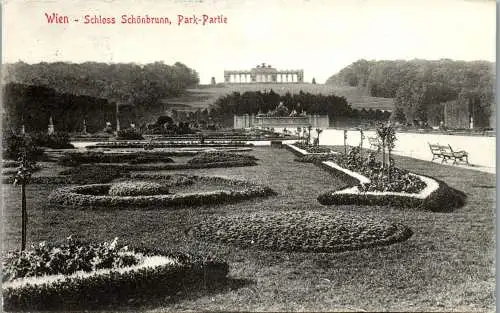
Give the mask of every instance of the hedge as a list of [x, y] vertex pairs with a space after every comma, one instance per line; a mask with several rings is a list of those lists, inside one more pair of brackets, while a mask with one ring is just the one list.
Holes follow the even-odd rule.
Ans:
[[191, 164], [202, 164], [224, 162], [241, 162], [250, 164], [255, 162], [257, 159], [255, 156], [242, 154], [230, 153], [219, 151], [212, 152], [201, 152], [186, 163]]
[[299, 157], [295, 158], [295, 161], [303, 163], [310, 163], [319, 164], [325, 161], [327, 161], [336, 160], [333, 158], [335, 158], [333, 154], [306, 154], [308, 155], [303, 155]]
[[[253, 166], [258, 165], [253, 161], [236, 161], [232, 162], [219, 162], [195, 164], [189, 164], [185, 163], [177, 164], [149, 165], [134, 165], [130, 164], [118, 165], [82, 165], [59, 172], [60, 176], [43, 176], [31, 177], [29, 183], [36, 184], [104, 184], [120, 178], [127, 177], [131, 171], [150, 171], [169, 170], [192, 169], [223, 168]], [[12, 184], [14, 180], [12, 177], [2, 177], [2, 184]]]
[[140, 141], [138, 142], [114, 142], [98, 143], [94, 145], [87, 146], [86, 149], [107, 148], [142, 148], [146, 146], [153, 148], [158, 148], [181, 147], [249, 147], [254, 145], [242, 142], [220, 143], [206, 143], [202, 144], [198, 143], [185, 143], [163, 142], [156, 142]]
[[189, 176], [188, 179], [210, 182], [220, 182], [237, 185], [246, 187], [244, 190], [224, 190], [208, 192], [177, 194], [142, 196], [133, 196], [127, 197], [107, 195], [112, 184], [100, 184], [77, 186], [63, 187], [52, 191], [48, 198], [49, 203], [63, 206], [89, 208], [109, 208], [118, 209], [140, 207], [153, 207], [159, 209], [164, 208], [184, 206], [212, 204], [224, 203], [260, 197], [272, 196], [276, 194], [271, 188], [243, 181], [236, 181], [218, 177], [205, 177]]
[[254, 161], [247, 160], [249, 161], [237, 161], [217, 162], [203, 163], [193, 164], [185, 163], [173, 164], [151, 165], [126, 165], [122, 166], [124, 169], [134, 171], [162, 170], [168, 170], [191, 169], [218, 168], [233, 167], [237, 167], [254, 166], [258, 164]]
[[[170, 163], [175, 162], [170, 158], [169, 158], [167, 153], [151, 152], [116, 153], [108, 153], [89, 151], [87, 152], [68, 152], [66, 153], [58, 159], [58, 163], [65, 166], [73, 166], [88, 163], [130, 163], [134, 164], [141, 163], [159, 162], [166, 163]], [[184, 154], [188, 156], [193, 154]]]
[[199, 239], [237, 246], [243, 248], [275, 251], [298, 252], [318, 252], [323, 253], [340, 252], [396, 243], [408, 239], [413, 233], [408, 227], [381, 219], [366, 219], [360, 216], [356, 216], [340, 213], [329, 213], [306, 211], [293, 211], [291, 212], [260, 212], [217, 217], [205, 220], [191, 228], [188, 233]]
[[209, 287], [215, 283], [223, 281], [227, 276], [229, 267], [226, 262], [216, 257], [208, 256], [201, 256], [156, 250], [131, 248], [136, 252], [149, 256], [164, 256], [177, 260], [178, 264], [174, 265], [169, 264], [153, 267], [145, 267], [124, 272], [114, 270], [100, 272], [87, 277], [72, 275], [68, 275], [62, 279], [50, 282], [42, 282], [38, 284], [26, 284], [14, 288], [4, 283], [2, 289], [4, 305], [4, 310], [8, 311], [17, 310], [86, 310], [108, 308], [110, 304], [117, 306], [130, 304], [130, 299], [141, 299], [146, 305], [156, 298], [163, 299], [167, 296], [174, 296], [180, 291], [187, 287], [192, 288], [199, 286]]

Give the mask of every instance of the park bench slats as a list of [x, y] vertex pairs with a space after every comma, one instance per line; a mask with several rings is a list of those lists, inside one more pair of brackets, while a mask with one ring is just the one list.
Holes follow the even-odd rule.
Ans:
[[429, 147], [433, 156], [431, 162], [435, 159], [441, 159], [441, 163], [445, 163], [450, 160], [453, 160], [453, 164], [457, 164], [457, 162], [462, 162], [469, 165], [468, 156], [468, 152], [464, 151], [465, 150], [456, 151], [449, 145], [430, 144], [429, 142]]

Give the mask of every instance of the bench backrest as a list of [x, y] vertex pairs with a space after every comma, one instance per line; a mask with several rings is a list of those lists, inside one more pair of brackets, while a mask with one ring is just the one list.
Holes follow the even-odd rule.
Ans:
[[438, 144], [430, 144], [429, 142], [429, 147], [431, 151], [434, 154], [439, 153], [443, 150], [441, 148], [442, 146]]
[[441, 152], [444, 153], [453, 153], [453, 151], [450, 145], [441, 145], [440, 148]]

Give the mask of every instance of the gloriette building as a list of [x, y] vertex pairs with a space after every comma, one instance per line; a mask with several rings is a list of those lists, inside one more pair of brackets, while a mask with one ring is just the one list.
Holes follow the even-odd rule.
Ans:
[[263, 63], [249, 70], [224, 70], [224, 80], [226, 84], [256, 83], [303, 83], [304, 73], [302, 69], [292, 70], [278, 70], [269, 65]]

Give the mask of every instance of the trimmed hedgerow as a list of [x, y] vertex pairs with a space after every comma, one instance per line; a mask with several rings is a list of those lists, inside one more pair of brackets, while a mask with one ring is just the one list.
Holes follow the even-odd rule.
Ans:
[[331, 161], [335, 160], [335, 155], [333, 154], [309, 154], [305, 155], [302, 155], [295, 159], [295, 161], [305, 163], [310, 163], [319, 164], [325, 161]]
[[190, 164], [204, 164], [208, 163], [229, 162], [241, 162], [250, 164], [256, 162], [257, 158], [251, 155], [240, 154], [224, 152], [220, 151], [201, 152], [187, 162]]
[[294, 252], [340, 252], [396, 243], [407, 239], [412, 235], [412, 231], [404, 225], [396, 224], [380, 219], [368, 219], [358, 216], [352, 216], [340, 213], [328, 213], [305, 211], [296, 211], [294, 212], [277, 212], [241, 214], [230, 216], [218, 217], [203, 221], [190, 229], [189, 233], [196, 238], [213, 242], [238, 246], [245, 249], [250, 248], [264, 250]]
[[225, 161], [223, 162], [199, 163], [190, 164], [190, 163], [167, 164], [155, 165], [157, 164], [149, 165], [136, 165], [126, 164], [120, 167], [124, 169], [131, 171], [142, 171], [165, 170], [193, 169], [212, 168], [239, 167], [254, 166], [258, 164], [254, 161]]
[[[170, 251], [152, 250], [131, 247], [129, 250], [140, 256], [145, 261], [150, 260], [150, 264], [119, 269], [93, 271], [87, 274], [77, 274], [63, 275], [50, 279], [53, 275], [28, 284], [14, 280], [9, 283], [4, 284], [2, 289], [5, 310], [83, 310], [109, 308], [110, 305], [130, 304], [129, 299], [140, 299], [145, 302], [159, 297], [172, 296], [187, 286], [191, 287], [202, 286], [208, 287], [217, 282], [223, 281], [227, 276], [229, 267], [225, 261], [213, 256], [201, 256]], [[163, 262], [151, 262], [160, 260]]]
[[309, 153], [331, 153], [331, 149], [326, 147], [311, 145], [305, 144], [301, 142], [297, 142], [293, 144], [293, 145], [308, 152]]
[[94, 145], [88, 146], [87, 149], [104, 148], [144, 148], [144, 145], [147, 145], [152, 148], [158, 148], [181, 147], [238, 147], [245, 147], [254, 146], [252, 144], [241, 142], [214, 143], [206, 143], [202, 144], [194, 142], [193, 143], [169, 142], [157, 142], [135, 141], [127, 142], [114, 142], [98, 143]]
[[112, 184], [108, 192], [112, 196], [146, 196], [153, 195], [168, 194], [169, 192], [168, 186], [163, 185], [155, 182], [147, 181], [126, 181]]
[[404, 208], [412, 208], [424, 210], [428, 210], [434, 212], [450, 212], [454, 209], [465, 205], [466, 196], [464, 193], [449, 186], [445, 183], [436, 179], [432, 178], [438, 183], [439, 187], [427, 197], [423, 199], [407, 196], [387, 194], [351, 193], [341, 193], [329, 192], [321, 194], [317, 199], [322, 205], [347, 205], [351, 204], [358, 205], [377, 205], [382, 206], [387, 205]]
[[90, 151], [85, 152], [68, 152], [66, 153], [58, 159], [58, 163], [64, 166], [74, 166], [89, 163], [130, 163], [132, 164], [160, 162], [165, 163], [170, 163], [175, 162], [167, 155], [171, 155], [171, 153], [147, 152], [116, 153], [109, 153]]
[[100, 184], [77, 186], [65, 187], [54, 190], [48, 197], [49, 203], [65, 206], [80, 208], [111, 208], [116, 209], [140, 207], [164, 208], [173, 207], [199, 205], [224, 203], [260, 197], [270, 196], [276, 194], [271, 188], [243, 181], [236, 181], [219, 177], [205, 177], [189, 176], [188, 178], [192, 180], [198, 180], [204, 182], [221, 182], [228, 185], [232, 185], [244, 186], [245, 190], [221, 190], [208, 192], [177, 194], [142, 196], [132, 196], [126, 197], [108, 195], [111, 184]]

